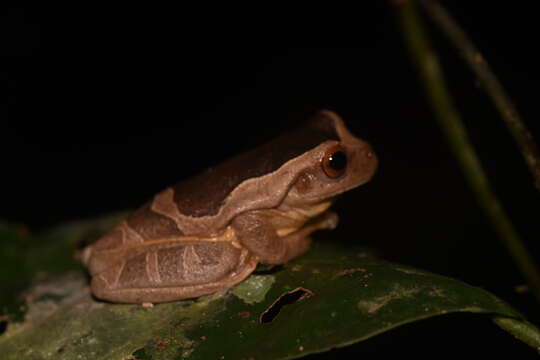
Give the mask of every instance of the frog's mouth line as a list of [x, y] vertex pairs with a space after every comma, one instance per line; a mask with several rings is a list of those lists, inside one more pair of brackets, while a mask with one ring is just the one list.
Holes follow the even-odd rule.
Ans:
[[307, 204], [315, 204], [321, 202], [329, 202], [333, 204], [337, 200], [342, 197], [343, 193], [347, 191], [347, 190], [343, 191], [337, 191], [333, 193], [327, 194], [321, 197], [313, 197], [305, 196], [301, 199]]

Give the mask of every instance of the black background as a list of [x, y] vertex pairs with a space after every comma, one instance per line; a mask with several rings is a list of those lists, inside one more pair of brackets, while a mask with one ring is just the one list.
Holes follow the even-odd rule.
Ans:
[[[515, 305], [538, 324], [540, 312], [531, 294], [516, 294], [514, 287], [524, 282], [477, 205], [434, 120], [405, 49], [392, 7], [386, 1], [361, 1], [353, 7], [309, 4], [303, 8], [260, 6], [205, 5], [201, 8], [122, 5], [95, 7], [79, 4], [63, 7], [27, 5], [2, 7], [0, 89], [0, 218], [27, 224], [34, 231], [69, 220], [89, 217], [139, 205], [157, 191], [231, 155], [269, 139], [314, 110], [327, 107], [338, 111], [356, 134], [372, 143], [380, 158], [380, 171], [371, 183], [346, 195], [336, 206], [342, 220], [335, 238], [357, 241], [377, 250], [384, 258], [454, 277], [489, 290]], [[435, 28], [430, 27], [454, 96], [492, 183], [533, 254], [538, 254], [539, 197], [520, 155], [496, 113], [471, 74]], [[444, 1], [451, 11], [474, 39], [514, 99], [536, 138], [540, 138], [538, 99], [540, 72], [538, 68], [536, 14], [530, 3]], [[491, 324], [487, 318], [462, 314], [433, 319], [402, 327], [350, 348], [310, 357], [320, 359], [366, 356], [414, 355], [420, 358], [447, 355], [481, 354], [488, 356], [511, 350], [517, 358], [533, 357], [536, 353]]]

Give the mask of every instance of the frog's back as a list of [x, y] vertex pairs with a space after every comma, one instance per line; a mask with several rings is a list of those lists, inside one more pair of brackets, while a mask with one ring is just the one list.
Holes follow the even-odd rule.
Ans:
[[320, 112], [304, 125], [254, 149], [240, 154], [225, 161], [214, 167], [210, 168], [198, 175], [176, 184], [173, 188], [175, 202], [180, 212], [184, 215], [194, 217], [202, 217], [216, 215], [222, 207], [228, 196], [238, 185], [247, 180], [260, 177], [274, 172], [288, 161], [293, 159], [328, 140], [339, 140], [335, 127], [334, 120], [324, 112]]
[[[170, 239], [181, 239], [188, 236], [215, 235], [216, 229], [215, 224], [227, 224], [231, 219], [217, 219], [220, 211], [226, 204], [230, 193], [246, 180], [262, 177], [275, 171], [288, 161], [295, 158], [325, 141], [339, 139], [335, 127], [335, 121], [325, 112], [320, 112], [302, 127], [298, 128], [259, 147], [231, 158], [216, 166], [212, 167], [197, 175], [180, 182], [155, 195], [152, 199], [128, 216], [128, 218], [90, 247], [86, 249], [83, 255], [83, 262], [88, 263], [91, 253], [97, 251], [106, 251], [133, 246], [140, 246], [144, 243]], [[234, 211], [227, 216], [234, 216]]]

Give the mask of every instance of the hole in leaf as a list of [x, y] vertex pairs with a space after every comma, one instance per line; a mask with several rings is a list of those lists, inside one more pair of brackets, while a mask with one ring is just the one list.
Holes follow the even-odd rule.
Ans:
[[260, 323], [268, 323], [274, 320], [284, 306], [298, 302], [314, 295], [314, 294], [311, 290], [301, 287], [299, 287], [283, 294], [269, 307], [261, 314], [260, 319]]
[[129, 356], [128, 358], [135, 360], [140, 360], [149, 359], [146, 354], [146, 352], [144, 348], [141, 348], [132, 353], [131, 358]]
[[7, 329], [8, 325], [8, 320], [6, 319], [0, 318], [0, 335], [4, 333]]

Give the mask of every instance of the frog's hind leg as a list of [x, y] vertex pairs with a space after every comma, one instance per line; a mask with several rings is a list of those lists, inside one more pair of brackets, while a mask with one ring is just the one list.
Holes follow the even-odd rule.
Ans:
[[149, 246], [145, 252], [132, 256], [100, 273], [94, 275], [91, 286], [95, 296], [102, 299], [118, 302], [136, 303], [151, 302], [163, 302], [196, 297], [227, 289], [246, 278], [255, 268], [257, 264], [257, 258], [245, 249], [235, 247], [228, 242], [202, 242], [178, 243], [165, 246]]

